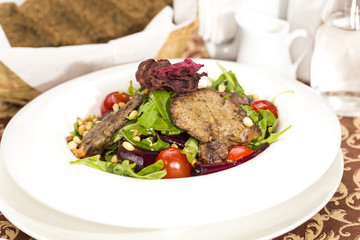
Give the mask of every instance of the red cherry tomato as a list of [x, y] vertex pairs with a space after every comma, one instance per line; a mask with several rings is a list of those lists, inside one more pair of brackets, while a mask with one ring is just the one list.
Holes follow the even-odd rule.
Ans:
[[156, 162], [160, 160], [162, 160], [164, 164], [164, 169], [166, 169], [167, 173], [164, 178], [176, 178], [189, 177], [191, 174], [191, 165], [188, 161], [185, 154], [181, 153], [181, 150], [178, 148], [171, 147], [167, 149], [166, 149], [161, 152], [160, 153], [156, 159]]
[[258, 109], [267, 110], [267, 109], [271, 111], [277, 119], [278, 117], [278, 110], [276, 106], [270, 101], [266, 100], [258, 100], [251, 102], [250, 105], [257, 113], [258, 111]]
[[101, 112], [101, 114], [105, 114], [107, 111], [112, 110], [113, 105], [116, 103], [123, 102], [125, 103], [129, 101], [130, 99], [130, 95], [123, 93], [117, 92], [113, 92], [109, 94], [108, 94], [103, 101], [100, 108]]
[[229, 148], [228, 155], [226, 160], [229, 161], [237, 161], [249, 155], [254, 152], [252, 149], [246, 146], [242, 145], [235, 145], [237, 146], [232, 146]]

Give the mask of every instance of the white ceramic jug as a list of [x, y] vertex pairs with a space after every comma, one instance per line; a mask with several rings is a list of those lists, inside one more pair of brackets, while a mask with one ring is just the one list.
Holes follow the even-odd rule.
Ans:
[[[296, 71], [301, 61], [305, 56], [309, 49], [310, 41], [309, 35], [305, 29], [296, 29], [290, 32], [290, 26], [288, 22], [284, 20], [264, 15], [254, 12], [241, 12], [236, 14], [235, 18], [238, 25], [239, 45], [237, 57], [237, 61], [243, 63], [250, 65], [254, 65], [274, 72], [285, 77], [292, 79], [296, 79]], [[294, 61], [291, 58], [290, 49], [294, 40], [299, 38], [304, 38], [307, 43], [301, 55]]]

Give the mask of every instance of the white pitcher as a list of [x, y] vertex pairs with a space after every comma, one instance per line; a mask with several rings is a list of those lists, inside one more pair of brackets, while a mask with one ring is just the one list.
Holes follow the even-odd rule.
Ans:
[[[292, 79], [296, 79], [296, 71], [301, 61], [305, 57], [310, 45], [310, 39], [306, 29], [296, 29], [290, 32], [290, 26], [288, 22], [284, 20], [264, 15], [254, 12], [241, 12], [236, 14], [235, 18], [238, 25], [239, 45], [237, 57], [237, 61], [243, 63], [260, 67], [274, 72], [285, 77]], [[291, 58], [290, 49], [294, 40], [299, 38], [304, 38], [307, 43], [301, 55], [294, 61]]]

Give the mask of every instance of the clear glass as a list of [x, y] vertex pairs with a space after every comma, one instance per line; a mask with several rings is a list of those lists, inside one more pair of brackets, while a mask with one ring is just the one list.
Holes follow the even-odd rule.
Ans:
[[316, 31], [314, 48], [311, 65], [311, 87], [323, 95], [333, 109], [338, 115], [347, 116], [360, 116], [360, 29], [359, 4], [360, 0], [331, 0], [326, 5], [323, 16], [323, 22]]

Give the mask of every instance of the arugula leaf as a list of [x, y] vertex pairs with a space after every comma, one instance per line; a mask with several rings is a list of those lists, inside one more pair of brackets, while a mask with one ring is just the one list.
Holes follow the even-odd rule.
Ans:
[[185, 154], [187, 158], [190, 163], [191, 165], [194, 159], [195, 159], [198, 152], [198, 145], [199, 141], [196, 139], [192, 137], [188, 137], [190, 138], [185, 142], [185, 146], [181, 151], [181, 153]]
[[241, 106], [246, 112], [247, 116], [251, 118], [254, 122], [256, 124], [260, 123], [259, 122], [259, 119], [260, 117], [258, 113], [254, 110], [253, 109], [250, 105], [241, 105]]
[[108, 148], [106, 150], [104, 154], [105, 159], [106, 161], [110, 161], [113, 155], [116, 155], [118, 151], [118, 145], [119, 144], [115, 143]]
[[208, 87], [214, 90], [218, 90], [219, 85], [223, 83], [225, 83], [226, 79], [225, 75], [223, 74], [221, 74], [218, 78], [217, 80], [213, 80], [212, 78], [208, 77], [209, 81], [210, 79], [211, 85]]
[[126, 176], [137, 178], [148, 179], [158, 179], [162, 178], [167, 174], [166, 170], [161, 170], [163, 167], [163, 162], [159, 161], [153, 164], [148, 166], [138, 173], [137, 174], [134, 170], [135, 165], [136, 167], [136, 163], [130, 163], [127, 159], [119, 163], [106, 162], [100, 160], [100, 155], [96, 155], [88, 158], [78, 159], [69, 163], [72, 164], [81, 164], [89, 166], [97, 169], [102, 171], [114, 174]]
[[278, 138], [284, 133], [291, 128], [291, 125], [289, 126], [285, 129], [280, 132], [270, 134], [268, 137], [260, 141], [255, 143], [254, 145], [257, 146], [259, 146], [265, 143], [267, 143], [271, 144], [277, 141]]
[[246, 112], [247, 114], [254, 122], [256, 124], [260, 127], [262, 134], [262, 135], [257, 138], [247, 145], [249, 147], [253, 149], [255, 149], [262, 145], [262, 144], [267, 143], [271, 144], [276, 141], [278, 137], [290, 128], [292, 126], [290, 126], [284, 130], [278, 133], [274, 133], [274, 132], [278, 125], [278, 120], [270, 110], [266, 109], [267, 110], [259, 109], [258, 108], [258, 112], [257, 112], [250, 107], [252, 106], [246, 105], [242, 105], [242, 107]]
[[[127, 125], [120, 130], [124, 138], [132, 144], [138, 147], [149, 150], [158, 151], [165, 149], [170, 147], [170, 145], [162, 140], [154, 130], [155, 129], [148, 129], [136, 123], [131, 124]], [[136, 131], [138, 137], [145, 137], [139, 142], [134, 140], [134, 135]], [[155, 143], [154, 140], [154, 136], [157, 136], [157, 140]]]
[[150, 101], [151, 101], [154, 103], [157, 108], [158, 111], [163, 118], [168, 122], [172, 122], [171, 114], [170, 114], [169, 110], [169, 106], [172, 94], [170, 93], [172, 92], [162, 91], [154, 91], [149, 94]]
[[101, 161], [100, 159], [101, 155], [96, 155], [86, 158], [78, 159], [74, 161], [71, 161], [70, 164], [81, 164], [89, 166], [102, 171], [112, 173], [113, 171], [113, 163], [109, 162]]
[[165, 131], [169, 130], [169, 127], [168, 122], [164, 121], [166, 120], [162, 118], [158, 118], [153, 125], [153, 128], [159, 131]]
[[259, 114], [262, 118], [267, 120], [267, 122], [268, 132], [270, 133], [274, 132], [278, 124], [278, 120], [271, 111], [267, 109], [267, 110], [258, 109], [258, 112]]
[[71, 136], [75, 137], [75, 136], [79, 137], [80, 141], [82, 138], [83, 137], [79, 134], [78, 129], [79, 128], [78, 119], [80, 119], [78, 116], [77, 119], [75, 123], [74, 124], [74, 130], [71, 132], [70, 133]]
[[160, 116], [160, 115], [155, 104], [151, 101], [149, 101], [143, 105], [139, 113], [140, 117], [138, 118], [137, 123], [142, 126], [149, 129], [150, 127], [151, 129], [155, 122]]
[[164, 164], [162, 160], [160, 160], [144, 168], [140, 171], [137, 174], [141, 176], [145, 176], [159, 171], [164, 167]]
[[142, 92], [145, 88], [146, 87], [141, 87], [138, 89], [134, 87], [133, 88], [132, 80], [130, 80], [130, 82], [128, 90], [128, 94], [132, 96], [134, 96], [136, 92]]
[[221, 64], [217, 62], [217, 64], [222, 71], [224, 76], [221, 77], [221, 74], [220, 76], [222, 80], [223, 78], [223, 83], [225, 84], [227, 92], [234, 91], [245, 96], [247, 96], [244, 91], [244, 90], [238, 81], [235, 74], [231, 71], [227, 71]]
[[139, 111], [139, 116], [137, 120], [138, 124], [148, 129], [153, 129], [157, 131], [161, 131], [162, 134], [170, 135], [179, 134], [185, 130], [180, 129], [176, 127], [172, 120], [171, 115], [169, 108], [170, 101], [172, 96], [172, 92], [169, 92], [158, 90], [150, 93], [149, 96], [148, 101], [140, 106]]

